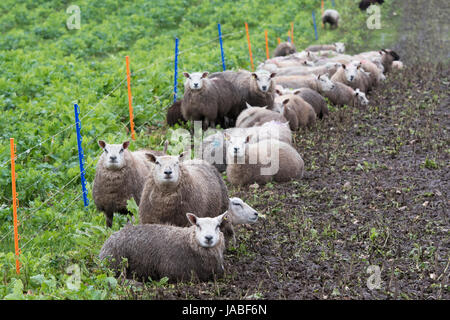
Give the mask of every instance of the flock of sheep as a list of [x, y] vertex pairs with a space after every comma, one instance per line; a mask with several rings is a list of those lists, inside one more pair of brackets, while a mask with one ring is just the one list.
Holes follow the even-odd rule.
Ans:
[[[236, 240], [233, 226], [257, 222], [258, 213], [241, 199], [231, 197], [220, 172], [226, 171], [227, 180], [233, 185], [264, 184], [269, 181], [283, 182], [301, 178], [305, 172], [303, 159], [292, 144], [292, 132], [302, 128], [307, 128], [328, 115], [327, 99], [335, 106], [359, 107], [368, 105], [366, 93], [375, 88], [393, 68], [403, 68], [395, 51], [386, 49], [347, 56], [344, 44], [311, 46], [299, 53], [291, 42], [278, 44], [273, 58], [261, 64], [255, 73], [244, 70], [219, 72], [211, 74], [207, 72], [183, 73], [186, 78], [183, 99], [176, 102], [168, 110], [167, 121], [170, 126], [178, 122], [200, 121], [204, 130], [208, 129], [202, 142], [201, 159], [190, 159], [186, 151], [176, 156], [167, 155], [167, 142], [164, 151], [142, 150], [128, 151], [129, 142], [114, 144], [98, 141], [103, 153], [98, 161], [93, 188], [93, 196], [97, 209], [105, 213], [107, 227], [113, 226], [113, 212], [127, 214], [127, 200], [134, 198], [139, 207], [139, 225], [128, 224], [109, 238], [100, 250], [100, 259], [107, 259], [113, 268], [127, 277], [141, 280], [169, 277], [170, 281], [195, 280], [205, 281], [223, 275], [223, 252], [231, 239], [235, 245]], [[219, 124], [225, 131], [213, 130]]]

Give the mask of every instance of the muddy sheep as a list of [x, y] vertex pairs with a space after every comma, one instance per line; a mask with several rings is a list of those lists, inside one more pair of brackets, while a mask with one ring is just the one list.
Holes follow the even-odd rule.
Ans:
[[[182, 214], [187, 218], [186, 223], [192, 225], [188, 227], [181, 227], [169, 225], [154, 224], [134, 225], [129, 224], [120, 230], [112, 234], [106, 241], [100, 251], [99, 258], [108, 261], [110, 266], [119, 274], [124, 270], [127, 278], [134, 278], [139, 281], [158, 280], [164, 277], [168, 277], [170, 282], [197, 280], [206, 281], [222, 276], [224, 271], [223, 262], [223, 255], [225, 248], [224, 236], [219, 227], [223, 221], [225, 213], [215, 217], [199, 217], [191, 213]], [[123, 263], [123, 259], [128, 260]]]
[[317, 76], [320, 84], [320, 90], [321, 94], [330, 100], [334, 105], [339, 106], [367, 106], [369, 101], [367, 99], [364, 93], [358, 89], [354, 90], [354, 89], [346, 85], [339, 82], [334, 82], [325, 75]]
[[261, 141], [257, 143], [249, 143], [251, 137], [243, 135], [230, 135], [226, 134], [227, 148], [227, 179], [234, 185], [246, 185], [254, 183], [263, 184], [273, 180], [277, 182], [285, 182], [295, 178], [302, 178], [304, 171], [304, 164], [303, 160], [296, 150], [290, 145], [274, 139]]
[[364, 11], [373, 4], [379, 3], [377, 4], [383, 4], [384, 2], [384, 0], [361, 0], [359, 4], [359, 6], [360, 10]]
[[368, 60], [355, 60], [351, 63], [358, 67], [359, 67], [369, 74], [371, 84], [375, 87], [379, 85], [385, 78], [382, 71], [378, 68], [376, 64]]
[[306, 128], [311, 126], [315, 123], [316, 119], [316, 114], [312, 106], [304, 100], [299, 96], [292, 94], [280, 96], [281, 104], [281, 113], [289, 122], [290, 129], [293, 131], [296, 131], [300, 128]]
[[[312, 106], [318, 118], [321, 119], [329, 114], [327, 103], [323, 96], [318, 93], [318, 92], [308, 88], [302, 88], [298, 89], [290, 90], [292, 89], [286, 89], [278, 90], [278, 93], [280, 96], [288, 94], [292, 94], [300, 96], [304, 100]], [[277, 102], [277, 97], [276, 100]]]
[[337, 42], [337, 43], [330, 45], [322, 44], [324, 45], [312, 45], [310, 46], [306, 49], [305, 50], [313, 52], [322, 51], [333, 51], [339, 53], [344, 53], [345, 51], [345, 44], [341, 42]]
[[296, 52], [297, 52], [296, 48], [294, 44], [290, 42], [283, 42], [279, 44], [278, 44], [275, 50], [273, 55], [274, 57], [283, 56], [287, 56]]
[[283, 122], [287, 121], [282, 115], [275, 111], [266, 109], [266, 107], [262, 107], [252, 106], [247, 103], [247, 108], [243, 111], [241, 113], [238, 117], [236, 121], [236, 127], [243, 128], [247, 128], [255, 126], [260, 126], [267, 122], [274, 121]]
[[340, 15], [339, 15], [338, 11], [337, 11], [333, 9], [328, 9], [324, 11], [322, 17], [322, 22], [325, 27], [327, 23], [329, 24], [331, 28], [338, 28], [339, 24]]
[[214, 127], [218, 122], [223, 128], [226, 124], [226, 116], [237, 114], [239, 110], [235, 110], [236, 106], [237, 93], [232, 85], [222, 79], [213, 79], [207, 78], [208, 72], [190, 74], [185, 71], [184, 76], [186, 77], [185, 86], [185, 90], [181, 105], [181, 110], [183, 118], [189, 121], [202, 121], [204, 131], [209, 126]]
[[[274, 94], [274, 84], [272, 80], [276, 74], [265, 71], [255, 72], [251, 72], [244, 70], [237, 71], [227, 71], [214, 73], [209, 76], [213, 79], [217, 78], [222, 79], [234, 86], [238, 96], [237, 101], [233, 101], [236, 111], [233, 115], [235, 120], [240, 112], [246, 108], [246, 103], [258, 106], [267, 106], [270, 110], [273, 106]], [[235, 97], [234, 96], [229, 98], [231, 99]]]
[[178, 100], [175, 102], [168, 108], [166, 118], [166, 122], [168, 126], [173, 126], [176, 124], [182, 124], [186, 122], [181, 111], [181, 108], [182, 100]]
[[339, 82], [351, 87], [355, 89], [359, 88], [362, 92], [366, 93], [371, 89], [372, 85], [370, 74], [365, 71], [361, 69], [360, 65], [355, 65], [351, 63], [348, 65], [344, 65], [330, 78], [334, 82]]
[[[153, 166], [145, 158], [145, 151], [138, 151], [132, 152], [128, 150], [129, 140], [120, 144], [107, 144], [104, 140], [99, 140], [98, 144], [104, 150], [98, 161], [92, 189], [92, 194], [95, 205], [99, 211], [103, 211], [106, 219], [106, 226], [111, 228], [113, 221], [113, 214], [116, 212], [122, 214], [128, 214], [127, 205], [127, 200], [133, 198], [138, 205], [140, 203], [141, 195], [145, 182], [145, 178], [150, 172]], [[162, 154], [162, 153], [155, 151], [155, 153]]]

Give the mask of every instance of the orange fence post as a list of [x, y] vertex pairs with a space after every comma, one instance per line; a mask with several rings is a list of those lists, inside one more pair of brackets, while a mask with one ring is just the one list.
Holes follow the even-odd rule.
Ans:
[[131, 136], [134, 141], [135, 139], [134, 123], [133, 116], [132, 97], [131, 91], [130, 76], [129, 60], [129, 56], [126, 56], [126, 60], [127, 78], [128, 94], [129, 108], [130, 126], [131, 132]]
[[268, 32], [269, 31], [265, 30], [265, 34], [266, 50], [266, 54], [268, 61], [270, 58], [269, 52], [268, 41]]
[[[321, 3], [321, 15], [323, 18], [324, 10], [324, 0], [322, 0]], [[322, 21], [322, 26], [324, 29], [324, 24]]]
[[17, 201], [16, 185], [15, 168], [15, 149], [14, 138], [10, 138], [11, 163], [12, 188], [13, 203], [13, 213], [14, 235], [15, 252], [16, 260], [16, 273], [20, 275], [20, 270], [19, 255], [20, 251], [18, 243], [19, 238], [18, 231], [17, 207], [18, 202]]
[[278, 36], [277, 41], [279, 45], [281, 42], [281, 40]]
[[251, 46], [249, 34], [248, 25], [246, 22], [245, 25], [247, 37], [248, 44], [249, 50], [250, 59], [252, 71], [254, 71], [254, 66], [253, 62]]
[[293, 45], [294, 43], [294, 24], [295, 23], [291, 22], [291, 41]]

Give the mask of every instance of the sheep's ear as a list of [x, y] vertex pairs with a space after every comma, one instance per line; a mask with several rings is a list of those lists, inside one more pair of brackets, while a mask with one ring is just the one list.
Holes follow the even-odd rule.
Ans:
[[149, 161], [153, 162], [154, 164], [156, 161], [156, 156], [152, 153], [145, 153], [145, 155]]
[[275, 92], [279, 95], [281, 96], [282, 94], [280, 90], [279, 89], [275, 89]]
[[249, 109], [253, 107], [249, 104], [247, 103], [249, 102], [246, 102], [246, 107]]
[[253, 73], [251, 74], [253, 78], [258, 79], [258, 77], [256, 73]]
[[249, 143], [250, 141], [250, 135], [248, 135], [245, 140], [245, 143]]
[[297, 90], [292, 93], [295, 95], [296, 95], [302, 92], [300, 91], [302, 90]]
[[99, 139], [98, 144], [103, 150], [105, 148], [106, 144], [106, 142], [102, 140], [100, 140]]
[[125, 143], [124, 141], [122, 145], [123, 149], [127, 149], [130, 143], [130, 141], [125, 141]]
[[346, 65], [344, 63], [342, 66], [343, 69], [346, 69]]
[[190, 74], [186, 72], [183, 72], [183, 74], [186, 78], [190, 78]]
[[202, 77], [202, 78], [206, 78], [208, 76], [209, 72], [205, 71], [207, 72], [203, 72]]
[[320, 73], [317, 77], [318, 80], [320, 80], [321, 75]]
[[271, 73], [270, 76], [270, 78], [274, 78], [276, 75], [276, 73]]
[[167, 140], [165, 140], [163, 152], [165, 155], [167, 153], [168, 145], [169, 145], [169, 141]]
[[197, 225], [197, 223], [198, 217], [195, 215], [191, 213], [186, 213], [186, 216], [189, 221], [192, 225]]
[[224, 131], [223, 136], [225, 140], [229, 140], [230, 138], [229, 134], [226, 132], [225, 133]]
[[289, 99], [286, 99], [282, 102], [284, 106], [285, 105], [289, 102]]
[[360, 90], [358, 89], [356, 89], [355, 92], [355, 96], [358, 96], [360, 94]]
[[218, 224], [222, 224], [221, 223], [229, 218], [228, 216], [228, 212], [226, 212], [216, 217]]

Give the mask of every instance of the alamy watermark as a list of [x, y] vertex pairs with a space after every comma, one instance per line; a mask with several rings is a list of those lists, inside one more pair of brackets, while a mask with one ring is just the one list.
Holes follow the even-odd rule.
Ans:
[[381, 10], [379, 6], [377, 5], [372, 5], [367, 9], [367, 13], [370, 14], [366, 21], [367, 28], [371, 30], [377, 29], [377, 30], [381, 29]]
[[67, 29], [72, 30], [77, 30], [81, 29], [81, 11], [79, 6], [75, 5], [71, 5], [66, 9], [66, 13], [71, 15], [67, 18], [66, 23]]
[[381, 271], [379, 266], [375, 265], [370, 265], [365, 272], [370, 274], [369, 278], [367, 280], [367, 285], [368, 289], [372, 290], [377, 289], [381, 289]]
[[78, 264], [74, 264], [66, 268], [66, 272], [69, 276], [67, 280], [66, 281], [66, 285], [69, 290], [72, 290], [77, 291], [80, 289], [81, 279], [81, 272], [80, 268]]

